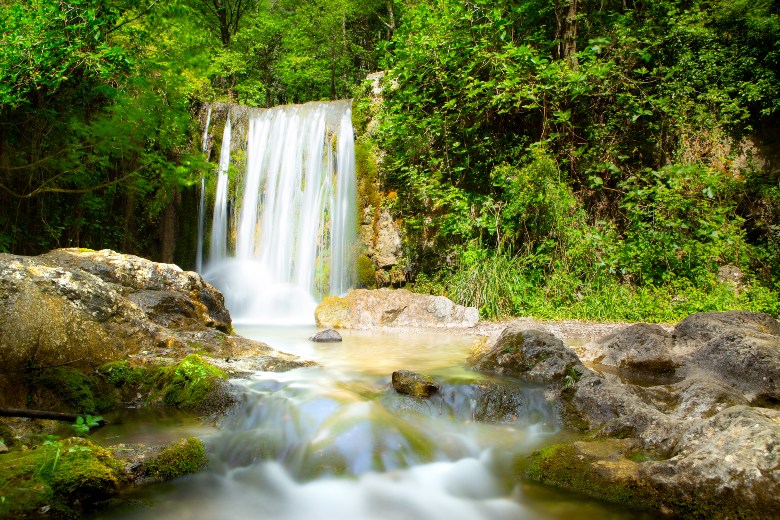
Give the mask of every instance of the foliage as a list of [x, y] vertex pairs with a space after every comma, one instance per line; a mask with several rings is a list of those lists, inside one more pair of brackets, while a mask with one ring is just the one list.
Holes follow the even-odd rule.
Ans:
[[78, 416], [75, 422], [69, 426], [73, 429], [77, 436], [84, 436], [89, 433], [90, 429], [93, 428], [98, 427], [102, 418], [101, 416], [93, 416], [88, 414], [84, 416]]
[[[411, 245], [416, 270], [449, 282], [440, 288], [463, 303], [478, 305], [486, 318], [525, 312], [561, 315], [586, 314], [580, 302], [592, 295], [619, 295], [621, 305], [647, 294], [680, 296], [696, 303], [681, 307], [713, 309], [724, 305], [775, 308], [780, 268], [776, 252], [778, 179], [746, 155], [746, 135], [771, 135], [777, 125], [780, 82], [780, 17], [770, 2], [622, 2], [580, 3], [574, 20], [562, 16], [560, 1], [532, 0], [528, 2], [429, 0], [407, 4], [402, 23], [387, 48], [385, 89], [379, 140], [387, 154], [383, 161], [383, 188], [398, 193], [393, 205], [403, 219]], [[719, 266], [730, 264], [759, 277], [738, 294], [715, 282]], [[653, 319], [681, 315], [677, 311], [659, 309]], [[628, 314], [615, 306], [611, 318]]]

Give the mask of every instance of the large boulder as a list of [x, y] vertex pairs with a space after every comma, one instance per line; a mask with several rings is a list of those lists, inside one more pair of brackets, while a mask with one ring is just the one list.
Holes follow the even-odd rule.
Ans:
[[385, 327], [473, 327], [479, 320], [477, 308], [458, 306], [444, 296], [435, 296], [413, 293], [403, 289], [396, 290], [386, 289], [372, 290], [360, 289], [351, 291], [344, 297], [329, 296], [315, 309], [315, 318], [318, 326], [327, 328], [365, 329]]
[[681, 424], [681, 436], [673, 454], [660, 460], [634, 438], [589, 440], [550, 446], [532, 455], [524, 470], [525, 478], [598, 498], [638, 508], [662, 511], [668, 516], [691, 518], [775, 518], [780, 506], [780, 411], [736, 406], [728, 408], [704, 421], [696, 421], [687, 427]]
[[[0, 363], [6, 376], [0, 379], [0, 404], [14, 407], [24, 405], [33, 396], [39, 405], [45, 406], [47, 399], [28, 386], [38, 381], [49, 381], [54, 375], [75, 393], [82, 391], [84, 377], [92, 377], [97, 366], [121, 360], [148, 365], [174, 364], [194, 352], [201, 352], [225, 364], [261, 354], [266, 357], [263, 366], [285, 369], [301, 365], [291, 356], [277, 356], [267, 345], [227, 334], [232, 330], [230, 315], [224, 305], [222, 295], [196, 273], [184, 271], [174, 265], [157, 263], [130, 255], [123, 255], [107, 250], [101, 251], [61, 249], [36, 257], [0, 254]], [[238, 372], [247, 371], [242, 365]]]
[[673, 356], [673, 336], [661, 326], [640, 323], [629, 326], [596, 341], [583, 350], [582, 361], [590, 362], [638, 372], [663, 373], [673, 372], [678, 365]]
[[537, 330], [527, 330], [517, 323], [508, 325], [495, 342], [484, 351], [475, 355], [471, 361], [472, 368], [478, 371], [519, 377], [527, 381], [539, 383], [560, 383], [567, 377], [576, 377], [575, 368], [582, 365], [574, 352], [563, 344], [563, 342], [548, 332]]
[[670, 507], [677, 505], [677, 513], [695, 512], [696, 516], [712, 518], [768, 518], [776, 515], [780, 509], [780, 411], [742, 406], [735, 406], [724, 410], [707, 420], [693, 423], [684, 433], [673, 457], [660, 461], [649, 461], [642, 466], [644, 480], [658, 490]]
[[722, 381], [742, 392], [747, 399], [760, 403], [780, 404], [780, 323], [768, 314], [742, 311], [714, 312], [692, 314], [675, 327], [674, 334], [675, 342], [674, 349], [687, 375], [704, 374], [708, 377]]

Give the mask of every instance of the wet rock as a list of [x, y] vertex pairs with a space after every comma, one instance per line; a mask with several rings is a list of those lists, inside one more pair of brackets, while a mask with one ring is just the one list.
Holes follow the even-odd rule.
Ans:
[[469, 308], [457, 305], [445, 297], [419, 294], [404, 290], [381, 289], [377, 290], [360, 289], [351, 291], [344, 297], [329, 296], [315, 309], [315, 318], [318, 326], [328, 328], [366, 329], [384, 327], [473, 327], [478, 321], [478, 312], [476, 308]]
[[409, 395], [416, 397], [429, 397], [435, 394], [439, 391], [440, 385], [434, 381], [431, 377], [413, 372], [408, 370], [400, 370], [392, 373], [392, 387], [399, 393]]
[[537, 383], [563, 383], [565, 377], [573, 373], [574, 368], [581, 365], [577, 356], [557, 338], [548, 332], [536, 330], [524, 330], [520, 324], [512, 324], [505, 328], [494, 344], [472, 360], [472, 368], [478, 371], [514, 376]]
[[594, 342], [585, 349], [582, 357], [583, 361], [601, 364], [638, 372], [664, 373], [673, 372], [678, 365], [673, 354], [673, 336], [660, 326], [640, 323], [629, 326]]
[[340, 334], [335, 330], [331, 329], [327, 329], [318, 332], [313, 336], [309, 338], [310, 341], [317, 342], [341, 342], [342, 338]]

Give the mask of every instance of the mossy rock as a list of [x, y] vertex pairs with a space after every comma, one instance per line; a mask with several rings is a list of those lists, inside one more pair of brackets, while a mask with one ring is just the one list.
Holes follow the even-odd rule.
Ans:
[[655, 491], [645, 484], [640, 477], [640, 463], [635, 459], [642, 458], [630, 440], [609, 439], [601, 441], [566, 443], [549, 446], [534, 453], [522, 472], [526, 479], [632, 508], [646, 510], [658, 510], [663, 507]]
[[31, 450], [13, 452], [3, 455], [0, 467], [0, 490], [5, 499], [0, 505], [0, 518], [32, 518], [36, 517], [59, 518], [71, 518], [116, 494], [124, 480], [123, 465], [112, 457], [106, 450], [87, 440], [75, 438], [65, 440], [40, 446]]
[[208, 461], [202, 441], [193, 437], [182, 440], [166, 448], [156, 457], [146, 462], [146, 475], [151, 478], [166, 481], [185, 475], [195, 473], [204, 467]]
[[208, 413], [219, 411], [233, 403], [235, 399], [228, 389], [227, 381], [228, 377], [225, 372], [203, 360], [199, 355], [192, 354], [184, 358], [179, 364], [159, 368], [155, 378], [156, 398], [166, 404], [176, 406], [182, 409]]
[[0, 420], [0, 442], [2, 442], [9, 448], [13, 448], [17, 443], [16, 439], [16, 435], [12, 429]]
[[41, 408], [52, 409], [65, 412], [92, 414], [109, 410], [115, 407], [117, 403], [116, 396], [101, 387], [101, 382], [99, 378], [68, 367], [54, 367], [33, 372], [27, 376], [25, 383], [28, 389], [28, 403]]

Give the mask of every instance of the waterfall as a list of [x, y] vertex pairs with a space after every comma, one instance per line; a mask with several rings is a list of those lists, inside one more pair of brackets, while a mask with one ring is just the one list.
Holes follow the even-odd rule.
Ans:
[[226, 258], [227, 246], [227, 205], [229, 180], [228, 171], [230, 164], [231, 138], [231, 127], [230, 114], [229, 111], [224, 129], [219, 162], [217, 185], [211, 231], [209, 265], [217, 265]]
[[[199, 207], [199, 214], [197, 236], [196, 271], [202, 273], [203, 248], [205, 220], [205, 175], [201, 179]], [[212, 107], [210, 106], [208, 110], [207, 117], [202, 138], [201, 148], [204, 155], [208, 150], [208, 142], [210, 122], [211, 121]]]
[[[236, 322], [280, 324], [313, 324], [313, 312], [318, 299], [327, 294], [341, 294], [349, 290], [352, 252], [357, 230], [354, 144], [350, 101], [336, 101], [247, 110], [245, 127], [246, 143], [242, 172], [235, 188], [238, 209], [236, 222], [229, 223], [227, 217], [228, 182], [226, 173], [229, 166], [231, 125], [229, 115], [223, 139], [211, 237], [211, 253], [203, 275], [225, 294], [226, 303]], [[235, 256], [227, 256], [229, 225], [235, 226]]]

